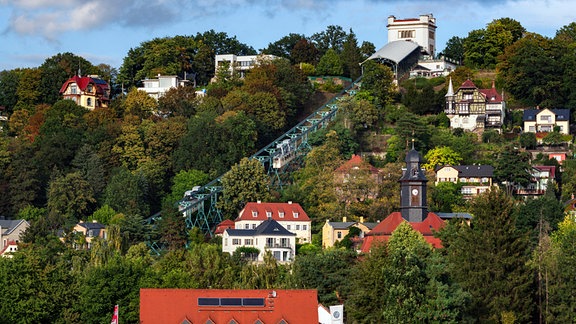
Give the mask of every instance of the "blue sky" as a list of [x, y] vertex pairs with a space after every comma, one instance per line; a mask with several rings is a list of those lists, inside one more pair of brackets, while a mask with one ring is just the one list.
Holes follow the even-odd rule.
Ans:
[[575, 21], [576, 1], [570, 0], [427, 0], [404, 1], [392, 0], [166, 0], [0, 0], [0, 70], [22, 67], [38, 67], [46, 59], [58, 53], [70, 52], [83, 57], [94, 64], [104, 63], [119, 68], [129, 49], [139, 46], [143, 42], [158, 37], [181, 35], [192, 35], [212, 29], [218, 32], [223, 31], [258, 50], [290, 33], [298, 33], [307, 36], [325, 30], [327, 25], [340, 25], [347, 31], [352, 28], [360, 42], [369, 40], [378, 48], [387, 43], [386, 21], [388, 16], [393, 15], [400, 19], [417, 17], [421, 14], [432, 13], [437, 20], [437, 48], [442, 51], [447, 40], [453, 36], [465, 37], [471, 30], [483, 28], [491, 21], [498, 18], [509, 17], [518, 21], [529, 31], [552, 37], [559, 28]]

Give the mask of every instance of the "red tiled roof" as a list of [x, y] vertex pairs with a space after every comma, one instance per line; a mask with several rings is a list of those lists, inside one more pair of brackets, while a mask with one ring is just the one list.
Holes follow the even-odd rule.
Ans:
[[[252, 290], [212, 289], [140, 289], [140, 322], [149, 324], [162, 323], [182, 323], [185, 318], [192, 323], [206, 323], [209, 318], [215, 323], [229, 323], [233, 319], [238, 323], [254, 323], [258, 319], [264, 323], [279, 323], [282, 319], [288, 323], [318, 323], [318, 303], [316, 290], [276, 290], [270, 289]], [[248, 298], [264, 299], [264, 306], [199, 306], [199, 298], [233, 298], [237, 299]]]
[[235, 222], [231, 220], [224, 220], [216, 226], [216, 228], [214, 232], [214, 234], [223, 234], [223, 232], [227, 229], [231, 229], [235, 228]]
[[[254, 202], [249, 202], [240, 212], [235, 221], [246, 220], [257, 220], [264, 221], [268, 219], [267, 212], [271, 212], [272, 218], [277, 221], [310, 221], [310, 219], [301, 206], [297, 203], [287, 202], [289, 203], [276, 203]], [[283, 217], [279, 217], [281, 212], [283, 213]], [[295, 213], [297, 213], [297, 218], [295, 217]]]
[[[387, 242], [391, 236], [393, 231], [402, 223], [406, 221], [402, 217], [400, 212], [393, 212], [382, 221], [371, 231], [365, 235], [361, 251], [365, 253], [369, 253], [372, 246], [383, 242]], [[437, 231], [444, 226], [444, 221], [437, 215], [435, 213], [429, 212], [426, 218], [421, 222], [409, 222], [413, 229], [421, 233], [426, 241], [436, 248], [442, 247], [442, 243], [441, 240], [433, 236], [433, 230]]]
[[491, 103], [499, 103], [503, 101], [502, 98], [502, 97], [497, 91], [495, 88], [491, 88], [489, 89], [479, 89], [480, 93], [481, 93], [485, 96], [486, 102]]
[[76, 83], [81, 91], [85, 91], [85, 90], [89, 84], [93, 84], [97, 89], [96, 93], [103, 94], [104, 91], [109, 89], [109, 85], [103, 81], [98, 82], [94, 79], [90, 77], [81, 77], [76, 75], [66, 81], [62, 86], [59, 93], [64, 93], [68, 87], [69, 83]]
[[469, 79], [468, 79], [459, 87], [462, 88], [477, 88], [477, 86]]
[[548, 171], [550, 175], [550, 178], [556, 178], [555, 174], [556, 168], [555, 166], [550, 166], [538, 165], [532, 167], [542, 172], [544, 171]]
[[12, 245], [17, 245], [16, 241], [12, 240], [9, 240], [5, 245], [3, 249], [0, 251], [0, 255], [4, 254], [5, 251]]
[[355, 167], [357, 167], [361, 169], [367, 169], [372, 173], [378, 173], [379, 169], [371, 165], [367, 162], [363, 160], [361, 156], [357, 155], [352, 155], [351, 159], [350, 159], [346, 162], [336, 169], [336, 172], [343, 173], [347, 172]]

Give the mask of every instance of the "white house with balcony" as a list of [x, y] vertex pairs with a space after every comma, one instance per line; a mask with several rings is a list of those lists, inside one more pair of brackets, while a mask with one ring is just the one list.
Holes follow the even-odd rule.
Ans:
[[221, 54], [215, 56], [215, 74], [218, 75], [218, 69], [222, 68], [227, 62], [229, 64], [228, 68], [230, 73], [235, 72], [239, 73], [241, 78], [245, 77], [246, 71], [251, 69], [259, 64], [259, 62], [266, 61], [271, 61], [278, 58], [277, 56], [264, 54], [257, 55], [253, 55], [239, 56], [232, 54]]
[[524, 111], [523, 116], [524, 132], [553, 132], [556, 126], [561, 134], [569, 134], [569, 127], [570, 109], [529, 109]]
[[150, 96], [157, 100], [161, 97], [168, 91], [173, 88], [186, 85], [190, 83], [190, 81], [173, 75], [165, 76], [158, 74], [157, 78], [153, 79], [148, 79], [142, 80], [143, 86], [138, 88], [138, 90], [146, 92]]
[[254, 229], [262, 223], [270, 218], [276, 221], [289, 231], [295, 234], [298, 243], [311, 243], [311, 220], [303, 209], [298, 203], [294, 203], [290, 201], [286, 203], [268, 203], [257, 201], [259, 202], [249, 202], [240, 212], [235, 221], [235, 229]]
[[266, 253], [269, 251], [276, 260], [280, 262], [289, 262], [293, 261], [296, 251], [296, 234], [289, 231], [271, 217], [265, 221], [261, 223], [253, 229], [226, 229], [222, 236], [222, 251], [232, 255], [239, 247], [248, 247], [258, 249], [258, 254], [254, 261], [262, 262]]

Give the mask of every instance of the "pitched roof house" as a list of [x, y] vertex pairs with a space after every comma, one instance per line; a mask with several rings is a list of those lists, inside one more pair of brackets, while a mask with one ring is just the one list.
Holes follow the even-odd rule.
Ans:
[[461, 192], [465, 198], [471, 198], [488, 190], [493, 186], [493, 178], [494, 168], [489, 165], [461, 165], [459, 166], [445, 166], [437, 168], [436, 173], [436, 183], [445, 182], [459, 183], [463, 184]]
[[344, 217], [342, 222], [333, 222], [327, 219], [322, 228], [322, 247], [325, 248], [333, 247], [335, 243], [342, 240], [350, 231], [351, 227], [357, 227], [361, 232], [361, 239], [367, 233], [376, 227], [378, 223], [364, 222], [363, 217], [361, 217], [359, 222], [348, 222], [346, 217]]
[[92, 110], [96, 108], [103, 108], [108, 106], [110, 99], [110, 88], [107, 82], [94, 75], [83, 77], [76, 75], [64, 82], [59, 92], [63, 97], [63, 99], [71, 99], [79, 105], [88, 109]]
[[427, 202], [427, 180], [421, 167], [422, 161], [422, 157], [416, 150], [412, 149], [407, 153], [405, 161], [406, 167], [400, 180], [401, 193], [400, 212], [393, 212], [384, 219], [372, 230], [365, 235], [362, 246], [361, 251], [365, 253], [370, 252], [371, 248], [377, 245], [388, 241], [394, 231], [403, 222], [407, 222], [411, 225], [413, 229], [421, 233], [426, 241], [437, 248], [442, 246], [440, 239], [434, 237], [433, 232], [441, 229], [444, 225], [444, 221], [436, 214], [428, 211]]
[[524, 132], [552, 132], [556, 126], [559, 128], [559, 132], [563, 134], [569, 134], [570, 109], [526, 109], [523, 114]]
[[3, 251], [9, 244], [9, 242], [13, 242], [17, 244], [20, 240], [20, 236], [24, 233], [29, 226], [29, 223], [25, 220], [22, 219], [18, 220], [12, 220], [0, 219], [0, 251]]
[[178, 323], [186, 324], [199, 323], [206, 324], [227, 323], [247, 324], [282, 323], [319, 323], [318, 310], [317, 291], [312, 289], [300, 290], [267, 289], [251, 290], [229, 289], [140, 289], [140, 322], [149, 324]]
[[496, 90], [494, 80], [492, 83], [492, 87], [488, 89], [479, 89], [471, 80], [467, 80], [454, 92], [451, 78], [446, 96], [446, 101], [445, 112], [450, 120], [450, 128], [460, 128], [470, 131], [482, 131], [487, 128], [491, 128], [499, 130], [503, 123], [505, 115], [505, 102], [502, 96]]
[[[379, 169], [373, 166], [364, 160], [358, 155], [353, 155], [350, 159], [340, 166], [334, 171], [335, 177], [335, 182], [338, 187], [337, 190], [341, 193], [348, 193], [347, 196], [353, 195], [350, 198], [360, 201], [377, 197], [378, 191], [378, 186], [381, 182], [381, 174]], [[347, 190], [347, 184], [352, 184], [353, 188], [355, 179], [361, 181], [365, 184], [371, 183], [373, 186], [366, 186], [365, 190]]]
[[556, 183], [558, 175], [556, 171], [556, 166], [545, 166], [541, 165], [539, 166], [532, 166], [530, 172], [532, 176], [531, 181], [526, 187], [518, 186], [515, 188], [514, 193], [515, 195], [523, 197], [531, 197], [544, 195], [548, 187], [548, 183]]
[[276, 260], [280, 262], [292, 262], [296, 252], [296, 235], [285, 228], [278, 222], [271, 218], [261, 223], [254, 229], [226, 229], [223, 234], [222, 239], [222, 251], [232, 255], [239, 247], [250, 247], [258, 249], [259, 253], [255, 260], [260, 262], [264, 260], [264, 256], [268, 250]]
[[239, 215], [235, 220], [235, 229], [255, 229], [261, 223], [270, 218], [275, 220], [289, 231], [296, 234], [296, 239], [301, 243], [311, 243], [311, 220], [301, 206], [297, 203], [290, 202], [284, 203], [269, 203], [260, 202], [250, 202], [240, 211]]
[[73, 227], [73, 232], [84, 236], [86, 241], [86, 248], [91, 249], [92, 241], [96, 238], [106, 239], [107, 235], [106, 226], [103, 224], [99, 223], [95, 220], [91, 222], [85, 222], [81, 221]]

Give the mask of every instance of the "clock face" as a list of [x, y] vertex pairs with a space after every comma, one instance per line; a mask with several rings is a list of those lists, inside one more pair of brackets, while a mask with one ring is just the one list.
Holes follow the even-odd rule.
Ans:
[[417, 196], [419, 192], [418, 189], [412, 189], [412, 195], [416, 196], [416, 194]]
[[340, 315], [339, 311], [335, 311], [333, 314], [334, 318], [336, 318], [336, 319], [340, 317]]

